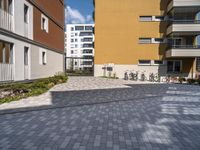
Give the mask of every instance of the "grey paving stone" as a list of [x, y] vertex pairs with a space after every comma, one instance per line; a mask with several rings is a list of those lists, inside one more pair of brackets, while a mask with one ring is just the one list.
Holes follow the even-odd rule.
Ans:
[[141, 149], [148, 150], [166, 150], [170, 149], [191, 150], [199, 150], [200, 146], [200, 86], [165, 84], [136, 84], [130, 81], [112, 80], [100, 78], [84, 77], [71, 77], [68, 83], [57, 86], [47, 93], [41, 96], [27, 99], [10, 104], [0, 105], [0, 114], [6, 108], [11, 108], [15, 106], [16, 112], [18, 107], [27, 106], [26, 102], [37, 103], [37, 108], [47, 104], [48, 101], [51, 100], [51, 109], [46, 109], [16, 113], [0, 115], [0, 149], [39, 149], [43, 150], [46, 148], [51, 150], [60, 149], [78, 149], [93, 150], [97, 149], [102, 150], [116, 149], [137, 150]]

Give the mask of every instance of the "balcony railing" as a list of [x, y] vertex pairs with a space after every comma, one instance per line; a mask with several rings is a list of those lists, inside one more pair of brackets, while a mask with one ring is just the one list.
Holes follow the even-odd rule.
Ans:
[[0, 63], [0, 82], [2, 82], [13, 81], [14, 79], [14, 73], [13, 64], [4, 64]]
[[2, 28], [6, 30], [13, 31], [14, 31], [14, 23], [13, 19], [14, 17], [12, 15], [5, 11], [1, 9], [0, 10], [0, 28]]
[[200, 20], [170, 20], [171, 23], [176, 24], [200, 24]]
[[199, 9], [200, 3], [200, 1], [198, 0], [171, 0], [168, 5], [167, 8], [167, 10], [168, 12], [172, 10], [172, 8], [177, 7], [194, 7]]
[[169, 48], [167, 49], [200, 49], [200, 45], [171, 45], [167, 47]]

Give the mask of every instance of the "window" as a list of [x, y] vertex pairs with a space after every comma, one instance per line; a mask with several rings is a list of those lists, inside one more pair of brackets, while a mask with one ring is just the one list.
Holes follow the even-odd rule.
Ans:
[[167, 72], [170, 73], [180, 73], [181, 71], [181, 61], [177, 60], [173, 61], [168, 61], [167, 64]]
[[42, 64], [45, 65], [46, 65], [46, 52], [43, 51], [42, 54]]
[[85, 54], [92, 54], [93, 52], [93, 50], [89, 49], [84, 49], [83, 52]]
[[151, 38], [139, 38], [139, 43], [142, 44], [150, 44], [151, 42]]
[[140, 16], [139, 20], [140, 18], [140, 21], [152, 21], [152, 16]]
[[92, 42], [93, 40], [93, 38], [85, 38], [84, 37], [83, 42]]
[[73, 52], [75, 51], [71, 50], [71, 54], [75, 53]]
[[77, 31], [84, 30], [84, 26], [76, 26], [75, 29], [76, 31], [79, 30]]
[[0, 8], [3, 9], [3, 0], [0, 0]]
[[93, 56], [88, 55], [87, 57], [87, 55], [82, 57], [85, 59], [93, 59]]
[[71, 31], [74, 31], [74, 29], [75, 28], [71, 27]]
[[12, 15], [13, 15], [13, 0], [8, 0], [8, 13]]
[[28, 47], [24, 47], [24, 64], [26, 67], [29, 63], [28, 62], [28, 50], [29, 48]]
[[11, 64], [13, 64], [13, 44], [7, 43], [0, 41], [0, 63]]
[[163, 38], [152, 38], [152, 43], [157, 44], [161, 43], [165, 43], [167, 41]]
[[160, 60], [154, 60], [154, 65], [163, 65], [164, 63], [164, 61]]
[[83, 46], [81, 47], [86, 48], [93, 48], [93, 44], [83, 44]]
[[82, 32], [81, 31], [80, 36], [92, 36], [93, 34], [93, 32]]
[[160, 21], [164, 21], [165, 17], [163, 16], [155, 16], [155, 20]]
[[151, 60], [139, 60], [139, 65], [151, 65]]
[[78, 33], [75, 33], [75, 36], [78, 36]]
[[76, 42], [79, 40], [75, 39], [75, 43]]
[[47, 53], [45, 49], [40, 48], [39, 59], [39, 64], [42, 65], [46, 65], [47, 63]]
[[91, 26], [85, 26], [85, 30], [93, 30], [93, 27]]
[[72, 44], [74, 41], [74, 39], [71, 39]]
[[29, 17], [29, 9], [27, 5], [24, 5], [24, 22], [27, 23], [28, 23]]
[[48, 33], [48, 18], [42, 14], [41, 21], [41, 29]]

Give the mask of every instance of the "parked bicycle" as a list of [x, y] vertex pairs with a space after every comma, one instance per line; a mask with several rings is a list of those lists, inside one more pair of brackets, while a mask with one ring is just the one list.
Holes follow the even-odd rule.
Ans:
[[128, 71], [127, 70], [124, 74], [124, 80], [128, 80], [129, 79], [128, 75]]
[[141, 73], [141, 81], [146, 81], [147, 79], [147, 77], [145, 75], [145, 71]]

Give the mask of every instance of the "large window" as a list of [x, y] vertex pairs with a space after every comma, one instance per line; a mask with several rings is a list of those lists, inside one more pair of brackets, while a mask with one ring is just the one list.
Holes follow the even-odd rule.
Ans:
[[13, 44], [2, 42], [0, 40], [0, 63], [8, 64], [12, 64], [13, 62]]
[[179, 60], [171, 60], [173, 61], [168, 61], [167, 64], [167, 72], [170, 73], [180, 73], [181, 71], [181, 61]]

